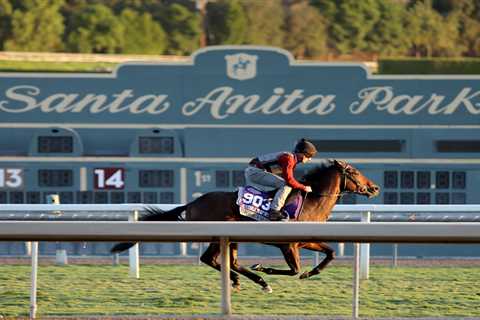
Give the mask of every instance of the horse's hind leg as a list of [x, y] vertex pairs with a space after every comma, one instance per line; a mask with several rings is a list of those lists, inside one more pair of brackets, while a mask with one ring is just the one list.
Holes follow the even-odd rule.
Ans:
[[[239, 264], [238, 259], [238, 244], [236, 243], [232, 243], [231, 246], [231, 268], [235, 271], [243, 275], [262, 287], [262, 290], [268, 293], [271, 293], [272, 291], [271, 287], [269, 286], [263, 278], [244, 267]], [[239, 289], [239, 283], [237, 288], [235, 289]]]
[[326, 256], [319, 264], [310, 271], [303, 273], [300, 277], [300, 279], [305, 279], [318, 274], [335, 258], [335, 251], [326, 244], [324, 243], [317, 243], [311, 242], [313, 243], [300, 243], [300, 247], [310, 250], [324, 253]]
[[297, 275], [300, 271], [300, 256], [298, 248], [296, 244], [289, 244], [285, 245], [277, 245], [283, 253], [285, 260], [290, 269], [288, 270], [284, 270], [266, 267], [265, 267], [260, 264], [256, 264], [251, 267], [252, 270], [257, 271], [263, 272], [267, 274], [278, 275], [287, 275], [292, 276]]
[[[210, 243], [208, 247], [205, 251], [200, 258], [201, 261], [207, 265], [217, 270], [217, 271], [221, 271], [221, 266], [217, 261], [217, 259], [220, 254], [220, 248], [219, 244], [214, 243]], [[230, 275], [232, 282], [232, 287], [236, 288], [240, 286], [240, 282], [238, 274], [232, 271], [231, 270]]]

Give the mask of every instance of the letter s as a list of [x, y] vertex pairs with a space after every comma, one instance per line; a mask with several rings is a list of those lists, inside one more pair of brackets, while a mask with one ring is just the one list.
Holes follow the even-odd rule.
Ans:
[[[37, 104], [35, 98], [30, 97], [36, 95], [40, 94], [40, 89], [36, 87], [32, 86], [16, 86], [9, 88], [6, 92], [6, 97], [12, 100], [20, 101], [25, 103], [25, 106], [19, 105], [14, 105], [9, 107], [9, 100], [4, 100], [0, 101], [0, 110], [11, 113], [20, 113], [29, 111], [37, 107]], [[18, 92], [16, 91], [25, 90], [27, 95]]]

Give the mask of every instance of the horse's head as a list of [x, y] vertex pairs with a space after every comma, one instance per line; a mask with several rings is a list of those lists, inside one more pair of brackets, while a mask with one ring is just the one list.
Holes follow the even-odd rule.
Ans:
[[380, 187], [373, 182], [362, 174], [359, 170], [355, 168], [351, 165], [344, 161], [333, 160], [333, 164], [340, 173], [341, 177], [341, 184], [340, 188], [341, 192], [350, 192], [362, 195], [369, 197], [374, 197], [379, 195], [380, 191]]

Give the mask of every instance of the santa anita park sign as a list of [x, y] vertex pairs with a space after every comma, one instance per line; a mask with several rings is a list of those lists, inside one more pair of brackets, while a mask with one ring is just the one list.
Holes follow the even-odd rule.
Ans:
[[314, 125], [349, 124], [376, 125], [480, 125], [480, 76], [379, 76], [370, 74], [362, 64], [351, 64], [296, 62], [286, 50], [268, 47], [234, 46], [230, 47], [208, 47], [193, 54], [189, 63], [132, 63], [120, 65], [114, 73], [106, 75], [88, 74], [0, 74], [0, 123], [34, 123], [49, 122], [71, 124], [98, 124], [102, 123], [168, 125], [282, 125], [291, 124]]

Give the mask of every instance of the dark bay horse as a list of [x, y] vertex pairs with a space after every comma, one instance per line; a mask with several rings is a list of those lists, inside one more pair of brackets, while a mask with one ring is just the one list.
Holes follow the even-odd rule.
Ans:
[[[332, 209], [339, 198], [345, 193], [354, 193], [370, 197], [379, 195], [380, 189], [377, 185], [367, 178], [358, 170], [346, 162], [334, 160], [327, 166], [314, 168], [300, 179], [306, 185], [310, 185], [313, 191], [306, 196], [302, 212], [295, 221], [311, 221], [324, 222], [329, 218]], [[236, 201], [238, 192], [209, 192], [185, 205], [166, 211], [156, 208], [145, 208], [148, 213], [139, 219], [145, 221], [249, 221], [250, 219], [239, 214], [239, 210]], [[316, 266], [311, 270], [300, 275], [301, 280], [317, 274], [329, 264], [334, 258], [335, 251], [324, 242], [297, 242], [285, 244], [272, 244], [280, 249], [289, 268], [288, 270], [268, 268], [258, 264], [252, 266], [252, 270], [275, 275], [297, 275], [300, 271], [300, 249], [306, 249], [323, 253], [327, 256]], [[233, 287], [239, 290], [240, 282], [238, 274], [242, 274], [261, 286], [265, 292], [272, 292], [271, 288], [262, 277], [239, 264], [238, 259], [238, 244], [232, 243], [230, 248], [231, 254], [231, 278]], [[220, 253], [220, 247], [218, 243], [211, 243], [201, 257], [202, 262], [220, 271], [221, 267], [217, 259]], [[136, 243], [119, 243], [112, 248], [111, 252], [120, 252], [132, 247]]]

